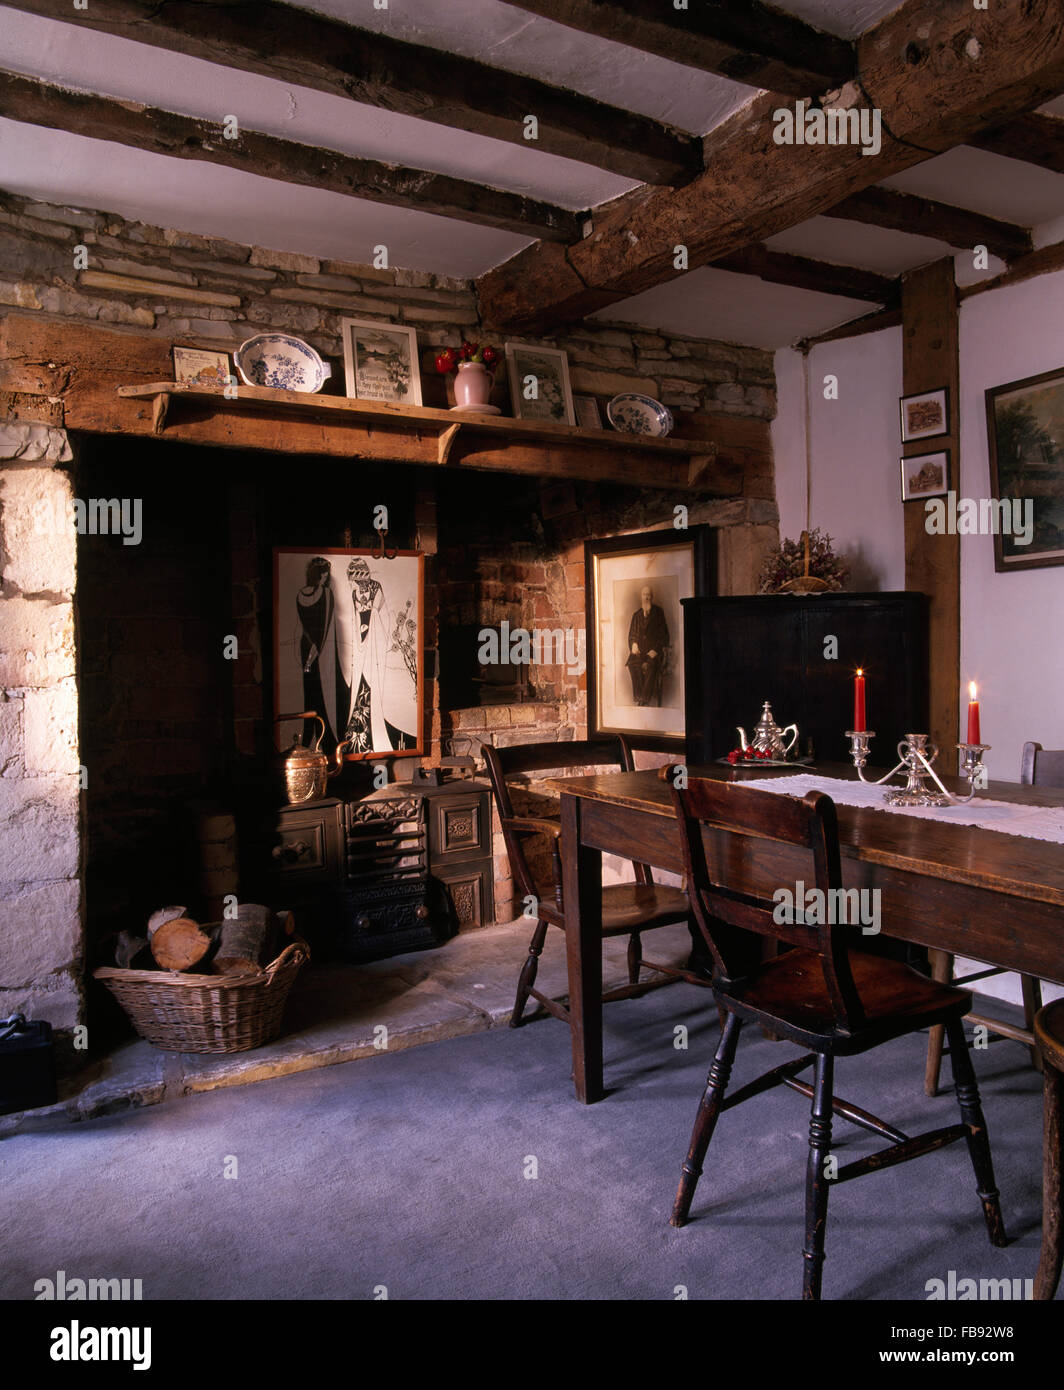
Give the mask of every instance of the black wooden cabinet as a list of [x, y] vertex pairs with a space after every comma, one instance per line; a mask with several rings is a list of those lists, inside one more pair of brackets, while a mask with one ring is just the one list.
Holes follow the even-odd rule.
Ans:
[[898, 761], [896, 745], [907, 733], [928, 731], [927, 598], [916, 592], [887, 592], [870, 594], [782, 595], [690, 598], [683, 601], [686, 681], [686, 757], [691, 765], [715, 760], [738, 745], [737, 724], [751, 736], [766, 699], [779, 726], [798, 724], [800, 754], [811, 738], [817, 762], [849, 762], [849, 743], [844, 732], [852, 727], [854, 673], [859, 666], [866, 673], [867, 727], [877, 734], [871, 742], [870, 764], [886, 769]]

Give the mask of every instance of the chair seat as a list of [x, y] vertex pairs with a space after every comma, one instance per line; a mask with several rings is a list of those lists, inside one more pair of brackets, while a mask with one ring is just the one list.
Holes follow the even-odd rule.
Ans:
[[814, 1050], [853, 1056], [888, 1039], [967, 1013], [971, 1007], [971, 994], [967, 991], [933, 982], [903, 963], [851, 950], [849, 958], [856, 991], [866, 1015], [867, 1023], [847, 1036], [835, 1031], [833, 1006], [827, 990], [820, 958], [817, 952], [796, 947], [767, 962], [730, 991], [720, 988], [715, 991], [720, 999], [734, 1004], [741, 1015], [753, 1010], [774, 1020], [779, 1032]]
[[1034, 1024], [1034, 1033], [1039, 1047], [1046, 1060], [1059, 1071], [1064, 1071], [1064, 997], [1044, 1006], [1035, 1017]]
[[686, 922], [690, 912], [689, 900], [684, 890], [665, 885], [627, 883], [604, 886], [602, 894], [603, 935], [627, 934], [636, 930], [647, 929], [673, 922]]

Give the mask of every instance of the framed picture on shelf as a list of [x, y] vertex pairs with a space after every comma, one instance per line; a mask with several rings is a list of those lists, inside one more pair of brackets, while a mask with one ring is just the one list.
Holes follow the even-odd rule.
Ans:
[[999, 503], [1011, 502], [1009, 534], [1001, 524], [994, 533], [995, 567], [998, 572], [1064, 564], [1064, 368], [988, 389], [985, 394], [988, 434], [990, 493]]
[[949, 450], [922, 455], [916, 455], [900, 458], [902, 501], [907, 502], [942, 495], [949, 491]]
[[576, 422], [566, 354], [563, 350], [506, 342], [505, 349], [513, 412], [516, 418], [537, 420], [573, 426]]
[[422, 397], [416, 329], [376, 321], [343, 318], [341, 325], [347, 396], [360, 399], [421, 406]]
[[669, 529], [585, 542], [588, 703], [588, 737], [621, 732], [638, 748], [664, 750], [682, 749], [685, 736], [685, 691], [682, 599], [713, 593], [715, 537], [711, 526], [695, 526], [683, 531]]
[[901, 426], [901, 440], [905, 442], [932, 437], [948, 433], [949, 427], [947, 389], [942, 388], [934, 391], [900, 398]]
[[594, 396], [586, 395], [575, 395], [573, 398], [575, 422], [578, 427], [586, 429], [598, 430], [602, 429], [602, 425], [598, 402]]
[[[383, 558], [374, 550], [282, 547], [274, 550], [274, 712], [314, 710], [326, 721], [322, 749], [329, 753], [344, 739], [350, 740], [348, 755], [359, 757], [420, 755], [423, 751], [423, 710], [424, 558], [420, 552], [400, 551]], [[282, 748], [293, 739], [292, 726], [277, 725], [277, 744]], [[307, 721], [303, 739], [312, 739], [317, 726]]]
[[231, 372], [230, 359], [226, 352], [174, 346], [172, 350], [175, 382], [186, 384], [220, 386], [228, 385]]

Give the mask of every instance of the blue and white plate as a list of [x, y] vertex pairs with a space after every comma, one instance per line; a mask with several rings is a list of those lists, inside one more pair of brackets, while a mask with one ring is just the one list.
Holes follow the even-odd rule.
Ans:
[[241, 377], [247, 385], [307, 393], [318, 392], [331, 373], [331, 368], [310, 345], [294, 336], [281, 333], [255, 335], [242, 343], [234, 355], [234, 360]]
[[656, 437], [663, 437], [669, 434], [675, 422], [669, 409], [650, 397], [636, 393], [623, 393], [614, 397], [606, 407], [607, 418], [615, 430]]

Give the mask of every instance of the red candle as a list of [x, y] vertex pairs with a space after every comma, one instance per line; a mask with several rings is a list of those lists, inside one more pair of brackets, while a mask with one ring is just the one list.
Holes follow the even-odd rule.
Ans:
[[854, 701], [853, 732], [864, 732], [866, 728], [865, 681], [863, 669], [859, 668], [856, 674], [854, 684]]
[[967, 743], [971, 745], [981, 745], [980, 726], [980, 713], [975, 681], [969, 683], [969, 696], [967, 734]]

